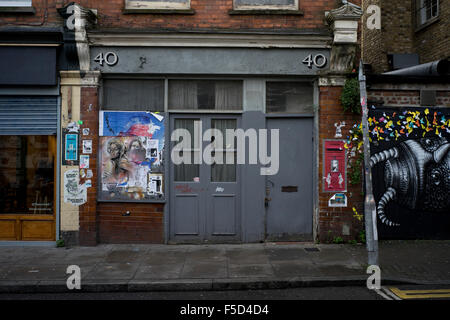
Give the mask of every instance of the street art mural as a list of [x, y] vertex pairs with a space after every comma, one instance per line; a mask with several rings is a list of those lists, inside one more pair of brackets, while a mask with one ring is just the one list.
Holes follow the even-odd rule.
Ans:
[[164, 198], [163, 185], [164, 168], [163, 164], [164, 146], [164, 115], [147, 112], [111, 112], [103, 111], [100, 117], [100, 185], [99, 200], [141, 201], [159, 199]]
[[435, 239], [450, 238], [450, 112], [444, 109], [418, 108], [401, 109], [397, 108], [378, 108], [372, 107], [369, 113], [369, 127], [371, 143], [371, 153], [370, 164], [372, 168], [374, 193], [377, 204], [378, 226], [381, 237], [396, 239], [400, 238], [407, 239]]

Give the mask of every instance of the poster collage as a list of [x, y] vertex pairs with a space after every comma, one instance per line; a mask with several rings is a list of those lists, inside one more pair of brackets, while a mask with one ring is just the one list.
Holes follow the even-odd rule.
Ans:
[[113, 200], [128, 201], [140, 201], [160, 199], [164, 199], [164, 171], [163, 160], [165, 139], [164, 134], [164, 117], [161, 113], [122, 111], [102, 111], [100, 115], [100, 125], [99, 129], [100, 141], [100, 158], [99, 177], [100, 181], [99, 200], [104, 201]]

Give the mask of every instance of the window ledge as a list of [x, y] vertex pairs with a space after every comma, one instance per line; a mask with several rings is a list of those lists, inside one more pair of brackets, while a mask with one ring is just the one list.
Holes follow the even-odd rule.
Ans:
[[279, 9], [233, 9], [228, 11], [229, 15], [304, 15], [304, 12], [301, 10]]
[[415, 32], [417, 32], [421, 31], [431, 25], [440, 21], [440, 16], [438, 16], [434, 18], [417, 27], [415, 30]]
[[0, 7], [0, 13], [8, 13], [17, 14], [15, 13], [22, 14], [35, 14], [36, 12], [35, 8], [31, 6], [32, 7]]
[[194, 15], [196, 10], [192, 9], [124, 9], [123, 12], [125, 14], [177, 14], [190, 15]]

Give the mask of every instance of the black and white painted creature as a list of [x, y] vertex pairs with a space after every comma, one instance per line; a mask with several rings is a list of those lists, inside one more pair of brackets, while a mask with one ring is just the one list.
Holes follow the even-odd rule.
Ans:
[[432, 212], [450, 212], [450, 141], [446, 138], [434, 137], [432, 138], [424, 138], [417, 140], [407, 140], [392, 148], [373, 155], [370, 160], [371, 168], [380, 162], [385, 162], [384, 171], [384, 179], [386, 190], [377, 205], [377, 212], [380, 219], [383, 223], [389, 226], [399, 226], [399, 224], [388, 219], [386, 215], [386, 207], [389, 202], [394, 201], [403, 206], [409, 209], [416, 210], [422, 210]]

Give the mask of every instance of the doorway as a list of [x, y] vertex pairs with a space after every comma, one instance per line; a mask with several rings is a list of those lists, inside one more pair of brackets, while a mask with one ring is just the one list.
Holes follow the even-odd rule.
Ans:
[[[218, 144], [215, 135], [203, 136], [210, 129], [217, 129], [225, 139], [226, 135], [226, 129], [235, 129], [240, 127], [240, 117], [233, 115], [172, 115], [170, 121], [171, 132], [177, 129], [186, 129], [190, 136], [189, 147], [178, 153], [186, 159], [190, 159], [190, 163], [175, 164], [170, 159], [170, 175], [171, 179], [170, 188], [170, 241], [178, 243], [188, 243], [211, 242], [216, 243], [239, 242], [241, 238], [240, 169], [236, 162], [236, 145]], [[209, 164], [204, 161], [202, 151], [212, 146], [213, 163]], [[171, 142], [171, 154], [178, 142]], [[222, 159], [221, 163], [216, 159]]]
[[280, 142], [279, 147], [279, 172], [275, 175], [266, 177], [266, 241], [312, 241], [313, 216], [313, 118], [286, 118], [267, 118], [267, 130], [279, 129]]

